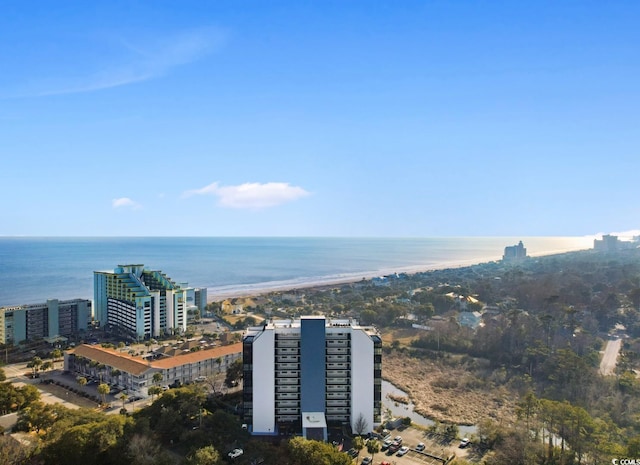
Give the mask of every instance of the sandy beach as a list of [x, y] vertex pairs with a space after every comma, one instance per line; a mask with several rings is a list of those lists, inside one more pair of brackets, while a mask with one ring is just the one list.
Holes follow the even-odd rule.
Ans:
[[498, 260], [500, 257], [488, 257], [482, 260], [465, 260], [446, 262], [441, 262], [436, 264], [401, 267], [358, 273], [354, 273], [296, 280], [280, 281], [222, 287], [208, 287], [207, 292], [207, 302], [217, 302], [228, 299], [243, 297], [256, 297], [275, 292], [284, 292], [305, 289], [320, 289], [337, 285], [356, 283], [362, 280], [366, 280], [381, 276], [385, 276], [397, 273], [403, 273], [412, 274], [436, 270], [465, 267]]

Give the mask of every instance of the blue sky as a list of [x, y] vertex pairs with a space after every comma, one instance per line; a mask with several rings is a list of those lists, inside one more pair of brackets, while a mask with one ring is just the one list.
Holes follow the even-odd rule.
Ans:
[[54, 2], [4, 1], [0, 18], [0, 152], [1, 166], [0, 235], [177, 236], [575, 236], [640, 229], [640, 1], [562, 1], [316, 1], [138, 1]]

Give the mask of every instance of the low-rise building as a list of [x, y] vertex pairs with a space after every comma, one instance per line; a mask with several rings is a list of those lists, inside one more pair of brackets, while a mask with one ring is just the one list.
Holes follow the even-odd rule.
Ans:
[[[115, 349], [105, 348], [100, 346], [83, 344], [65, 353], [64, 370], [79, 376], [83, 376], [116, 386], [122, 389], [145, 396], [149, 387], [156, 385], [174, 385], [190, 383], [216, 374], [225, 372], [234, 361], [242, 358], [242, 343], [234, 344], [192, 351], [188, 350], [178, 355], [171, 356], [160, 354], [158, 359], [152, 359], [153, 353], [149, 353], [147, 358], [135, 357]], [[162, 381], [154, 381], [154, 376], [157, 372], [162, 375]]]

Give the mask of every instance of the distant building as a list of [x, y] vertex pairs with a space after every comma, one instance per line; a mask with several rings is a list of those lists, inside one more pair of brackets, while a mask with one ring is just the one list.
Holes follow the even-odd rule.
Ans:
[[6, 307], [0, 308], [0, 343], [15, 345], [23, 341], [52, 338], [61, 336], [66, 337], [72, 336], [87, 330], [91, 322], [91, 301], [83, 299], [60, 301], [56, 299], [50, 299], [46, 303]]
[[188, 324], [192, 324], [195, 320], [197, 316], [203, 316], [206, 310], [207, 300], [207, 288], [197, 288], [189, 287], [187, 283], [180, 283], [179, 286], [186, 291], [186, 300], [187, 322]]
[[618, 249], [619, 241], [617, 236], [611, 235], [603, 235], [601, 240], [594, 239], [594, 250], [598, 251], [602, 251], [609, 252], [615, 251]]
[[516, 261], [521, 260], [527, 257], [527, 250], [523, 244], [521, 240], [517, 245], [513, 246], [507, 246], [504, 250], [503, 261]]
[[157, 384], [164, 386], [191, 383], [218, 373], [223, 373], [235, 361], [242, 358], [242, 343], [228, 345], [192, 351], [188, 350], [177, 350], [178, 355], [171, 356], [158, 352], [160, 358], [155, 360], [141, 358], [132, 356], [114, 349], [109, 349], [93, 345], [81, 345], [72, 350], [65, 352], [64, 369], [76, 375], [98, 380], [138, 394], [144, 397], [148, 395], [147, 389], [155, 384], [153, 380], [154, 373], [162, 373], [162, 382]]
[[158, 337], [165, 333], [181, 333], [187, 329], [187, 313], [188, 309], [187, 290], [174, 282], [162, 272], [145, 269], [143, 264], [135, 265], [119, 265], [112, 271], [94, 271], [94, 290], [95, 320], [103, 327], [108, 325], [136, 339]]
[[249, 328], [246, 332], [243, 341], [244, 387], [244, 421], [253, 435], [275, 435], [283, 433], [301, 434], [308, 439], [327, 440], [327, 427], [349, 425], [354, 432], [371, 432], [381, 421], [381, 373], [382, 339], [374, 328], [364, 327], [351, 320], [336, 320], [313, 316], [305, 316], [298, 320], [276, 320], [262, 326]]

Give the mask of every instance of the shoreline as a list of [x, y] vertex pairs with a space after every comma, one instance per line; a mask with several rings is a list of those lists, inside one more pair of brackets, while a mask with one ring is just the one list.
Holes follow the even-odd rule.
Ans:
[[[302, 290], [306, 289], [315, 290], [345, 284], [354, 284], [364, 280], [370, 280], [376, 277], [392, 275], [398, 273], [414, 274], [431, 271], [452, 269], [485, 264], [503, 260], [499, 257], [487, 257], [436, 263], [421, 265], [403, 266], [372, 271], [356, 272], [320, 277], [314, 277], [277, 281], [248, 284], [241, 284], [207, 288], [207, 303], [213, 303], [235, 298], [243, 298], [263, 296], [271, 293]], [[583, 251], [590, 249], [571, 249], [558, 251], [544, 252], [528, 255], [528, 258], [536, 258]]]
[[415, 274], [423, 272], [459, 268], [493, 262], [499, 260], [491, 256], [478, 261], [478, 259], [460, 260], [427, 265], [417, 265], [391, 268], [374, 271], [356, 272], [331, 276], [302, 278], [306, 281], [294, 279], [283, 281], [277, 281], [249, 284], [243, 284], [220, 287], [207, 287], [207, 303], [219, 302], [229, 299], [263, 296], [275, 292], [282, 292], [306, 289], [319, 289], [344, 284], [354, 284], [364, 280], [369, 280], [377, 277], [390, 275], [397, 273]]

